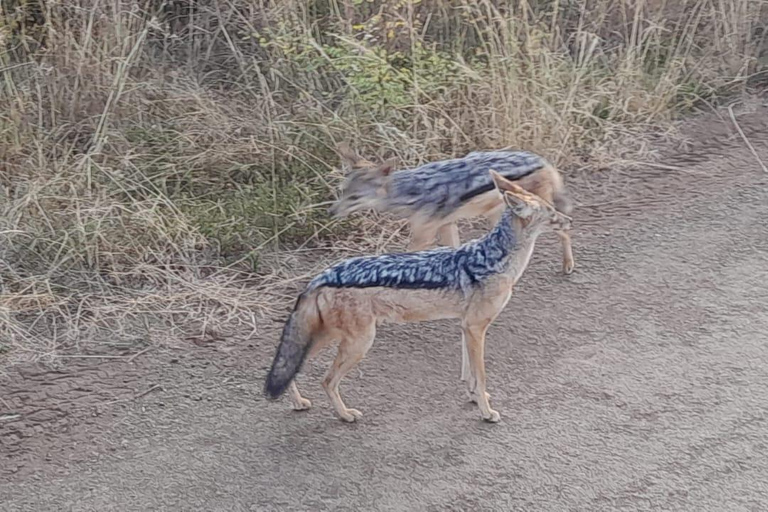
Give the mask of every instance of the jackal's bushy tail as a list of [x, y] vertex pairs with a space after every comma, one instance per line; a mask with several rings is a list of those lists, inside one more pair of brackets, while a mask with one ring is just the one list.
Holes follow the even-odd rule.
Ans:
[[281, 341], [265, 383], [265, 392], [268, 397], [274, 399], [280, 396], [287, 388], [299, 370], [313, 342], [312, 334], [322, 321], [317, 305], [316, 294], [314, 293], [309, 296], [302, 294], [297, 301], [293, 311], [287, 321], [282, 332]]

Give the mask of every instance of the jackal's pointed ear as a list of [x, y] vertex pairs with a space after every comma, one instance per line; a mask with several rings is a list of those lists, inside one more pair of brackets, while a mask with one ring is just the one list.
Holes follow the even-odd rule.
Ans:
[[492, 178], [493, 182], [495, 186], [499, 191], [503, 193], [507, 191], [513, 192], [517, 192], [523, 190], [523, 189], [511, 181], [505, 178], [500, 174], [492, 169], [489, 172]]
[[[528, 218], [533, 214], [534, 210], [531, 204], [522, 196], [518, 193], [511, 191], [506, 191], [502, 193], [506, 205], [519, 217], [524, 219]], [[523, 189], [516, 185], [512, 185], [516, 188], [524, 193]]]

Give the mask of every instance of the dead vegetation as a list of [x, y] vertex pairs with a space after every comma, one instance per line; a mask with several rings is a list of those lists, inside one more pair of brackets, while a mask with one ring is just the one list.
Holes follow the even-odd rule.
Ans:
[[333, 145], [350, 139], [364, 155], [396, 156], [406, 165], [483, 148], [518, 147], [539, 151], [563, 167], [649, 157], [642, 134], [666, 128], [679, 113], [762, 82], [766, 60], [766, 2], [755, 0], [705, 0], [481, 1], [451, 0], [393, 1], [319, 0], [315, 1], [161, 0], [99, 2], [95, 0], [2, 0], [0, 18], [0, 356], [6, 364], [23, 359], [53, 359], [65, 352], [136, 351], [149, 344], [230, 333], [254, 334], [264, 317], [279, 316], [290, 297], [282, 290], [303, 280], [303, 250], [312, 247], [344, 252], [380, 250], [405, 233], [376, 228], [375, 219], [340, 226], [324, 214], [338, 176]]

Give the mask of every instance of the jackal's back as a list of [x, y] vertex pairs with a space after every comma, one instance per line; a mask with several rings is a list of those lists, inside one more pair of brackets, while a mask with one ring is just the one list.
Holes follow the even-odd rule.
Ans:
[[509, 180], [516, 180], [526, 176], [547, 165], [544, 159], [530, 152], [492, 151], [470, 153], [463, 158], [433, 162], [414, 169], [398, 171], [392, 174], [387, 201], [390, 211], [418, 211], [425, 216], [443, 216], [460, 207], [462, 203], [480, 194], [493, 190], [494, 186], [488, 170], [493, 169]]
[[504, 271], [508, 256], [515, 246], [516, 236], [510, 220], [511, 212], [507, 212], [504, 219], [489, 233], [481, 239], [467, 243], [457, 249], [442, 248], [411, 253], [400, 253], [352, 258], [341, 262], [329, 268], [312, 280], [308, 286], [307, 292], [324, 286], [339, 288], [349, 287], [354, 288], [385, 287], [411, 289], [456, 289], [467, 291], [473, 286], [493, 275]]

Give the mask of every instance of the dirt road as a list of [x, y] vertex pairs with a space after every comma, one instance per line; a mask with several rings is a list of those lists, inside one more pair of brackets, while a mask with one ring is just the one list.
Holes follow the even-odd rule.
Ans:
[[[0, 444], [0, 509], [9, 511], [286, 510], [372, 510], [415, 511], [471, 510], [580, 511], [621, 510], [768, 511], [768, 177], [726, 116], [709, 115], [690, 122], [685, 131], [694, 143], [680, 154], [669, 150], [663, 163], [683, 170], [641, 166], [631, 172], [604, 172], [575, 177], [571, 185], [581, 206], [576, 215], [574, 239], [578, 271], [568, 279], [558, 274], [559, 250], [553, 239], [543, 239], [509, 306], [489, 332], [487, 364], [492, 405], [503, 415], [500, 425], [482, 423], [476, 407], [466, 402], [459, 380], [460, 354], [458, 329], [451, 322], [383, 328], [369, 356], [341, 387], [348, 405], [364, 411], [362, 422], [347, 426], [336, 419], [318, 384], [325, 362], [310, 365], [298, 381], [315, 406], [307, 413], [292, 413], [285, 402], [267, 403], [259, 391], [277, 339], [276, 327], [247, 345], [234, 343], [188, 351], [159, 351], [128, 364], [75, 361], [57, 374], [32, 367], [20, 368], [1, 381]], [[763, 161], [768, 162], [768, 107], [739, 114], [739, 122]]]

